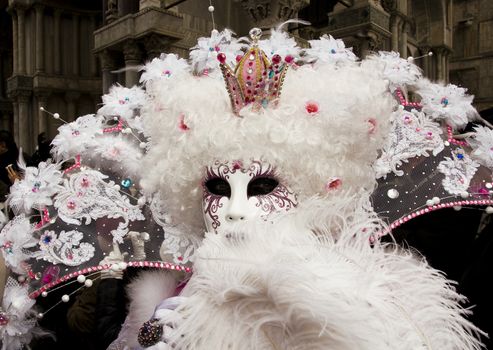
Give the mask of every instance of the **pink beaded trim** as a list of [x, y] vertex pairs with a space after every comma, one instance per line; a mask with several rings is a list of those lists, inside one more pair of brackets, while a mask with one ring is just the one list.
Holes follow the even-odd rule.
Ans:
[[493, 205], [493, 200], [489, 199], [487, 200], [464, 200], [446, 203], [442, 203], [424, 208], [411, 213], [391, 223], [389, 229], [384, 231], [373, 237], [370, 238], [370, 242], [373, 242], [374, 240], [386, 235], [392, 230], [413, 219], [417, 217], [437, 210], [447, 208], [451, 208], [456, 206], [477, 205]]
[[111, 127], [103, 129], [104, 134], [105, 133], [118, 132], [122, 131], [123, 127], [123, 122], [120, 120], [119, 119], [117, 126], [113, 127]]
[[[52, 282], [47, 284], [36, 290], [29, 295], [30, 298], [34, 299], [40, 296], [43, 292], [47, 291], [52, 288], [63, 282], [65, 282], [73, 278], [77, 278], [79, 275], [83, 275], [109, 269], [111, 268], [111, 265], [100, 265], [98, 266], [85, 268], [81, 270], [68, 274]], [[127, 265], [129, 267], [150, 267], [171, 270], [182, 271], [188, 273], [192, 273], [192, 268], [181, 265], [177, 265], [172, 263], [164, 262], [138, 261], [133, 262], [128, 262]]]
[[467, 141], [457, 140], [453, 138], [453, 131], [451, 126], [447, 125], [447, 130], [448, 140], [447, 140], [449, 143], [461, 146], [468, 146], [468, 145]]
[[411, 107], [422, 108], [422, 105], [418, 102], [407, 102], [401, 90], [399, 89], [397, 89], [395, 93], [396, 93], [396, 95], [399, 100], [400, 104], [406, 107]]
[[35, 227], [37, 229], [41, 228], [42, 227], [46, 224], [50, 222], [51, 218], [50, 217], [49, 212], [47, 209], [43, 209], [43, 212], [41, 217], [41, 221], [36, 224]]
[[76, 161], [75, 164], [64, 170], [64, 174], [65, 174], [77, 168], [80, 168], [81, 166], [81, 156], [79, 155], [78, 154], [75, 158]]

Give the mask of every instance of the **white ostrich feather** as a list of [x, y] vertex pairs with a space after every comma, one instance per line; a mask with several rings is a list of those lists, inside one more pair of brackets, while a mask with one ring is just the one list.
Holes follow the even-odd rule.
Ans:
[[474, 127], [475, 135], [467, 141], [473, 149], [471, 156], [482, 165], [487, 167], [493, 170], [493, 130], [487, 127], [479, 126]]
[[126, 346], [130, 349], [140, 348], [137, 339], [139, 330], [143, 323], [151, 319], [155, 311], [155, 307], [163, 300], [172, 297], [175, 292], [177, 284], [176, 276], [168, 271], [143, 271], [127, 286], [127, 294], [130, 301], [127, 317], [118, 337], [113, 344], [113, 348], [122, 348]]
[[423, 111], [431, 116], [435, 119], [443, 120], [455, 129], [463, 127], [470, 121], [474, 120], [478, 114], [472, 104], [474, 96], [466, 94], [467, 90], [452, 84], [444, 85], [432, 83], [426, 79], [421, 79], [415, 92], [421, 96], [421, 103], [423, 106]]
[[63, 125], [58, 128], [58, 133], [52, 142], [52, 152], [56, 159], [59, 160], [72, 158], [95, 146], [97, 144], [96, 137], [103, 133], [103, 116], [90, 114], [78, 118], [74, 121]]
[[29, 343], [32, 338], [36, 321], [35, 313], [32, 308], [36, 301], [28, 296], [28, 284], [21, 285], [16, 281], [9, 277], [6, 284], [1, 308], [8, 318], [8, 323], [0, 327], [0, 334], [2, 341], [2, 350], [13, 350], [22, 349], [24, 345]]
[[223, 53], [226, 57], [226, 63], [233, 67], [236, 63], [236, 57], [238, 54], [242, 54], [241, 49], [244, 45], [240, 43], [237, 39], [233, 37], [234, 33], [230, 29], [226, 29], [220, 32], [216, 30], [212, 30], [210, 37], [203, 37], [198, 39], [197, 45], [192, 48], [190, 52], [190, 58], [193, 71], [199, 74], [203, 73], [206, 69], [210, 71], [209, 73], [216, 71], [219, 66], [219, 63], [217, 59], [217, 53]]
[[36, 167], [20, 167], [24, 175], [23, 179], [16, 181], [12, 186], [7, 201], [9, 205], [15, 213], [30, 213], [32, 209], [41, 209], [52, 204], [52, 197], [62, 188], [60, 185], [62, 181], [62, 174], [60, 170], [60, 165], [47, 162], [42, 162]]
[[111, 87], [108, 94], [102, 96], [103, 103], [104, 105], [98, 111], [98, 113], [106, 116], [117, 116], [127, 121], [133, 118], [136, 110], [140, 109], [146, 103], [146, 96], [145, 92], [142, 88], [135, 86], [128, 88], [118, 85]]
[[407, 60], [400, 57], [399, 53], [395, 52], [385, 52], [381, 51], [376, 54], [367, 57], [365, 61], [365, 65], [371, 64], [375, 64], [381, 72], [383, 78], [389, 80], [391, 90], [394, 90], [398, 87], [406, 85], [415, 85], [422, 77], [422, 73], [420, 68], [410, 61]]
[[[366, 349], [392, 350], [439, 349], [481, 349], [476, 337], [478, 330], [464, 318], [466, 312], [458, 303], [463, 300], [441, 273], [432, 269], [423, 261], [390, 245], [375, 243], [373, 247], [368, 243], [369, 236], [379, 227], [373, 214], [358, 210], [348, 215], [341, 215], [359, 206], [342, 199], [347, 208], [341, 211], [341, 204], [330, 205], [313, 202], [305, 206], [293, 218], [285, 217], [279, 224], [240, 228], [227, 237], [208, 233], [197, 254], [193, 275], [183, 294], [188, 296], [176, 310], [183, 319], [168, 336], [168, 343], [182, 349], [334, 349], [343, 350]], [[330, 231], [339, 231], [336, 239]], [[349, 197], [352, 202], [362, 202]], [[328, 226], [323, 222], [329, 217]]]
[[148, 83], [157, 80], [170, 79], [174, 79], [178, 77], [185, 72], [189, 72], [190, 68], [188, 62], [184, 59], [180, 58], [174, 54], [161, 54], [160, 58], [155, 58], [149, 62], [141, 69], [143, 72], [140, 78], [140, 83]]
[[260, 40], [258, 44], [261, 50], [263, 50], [266, 55], [270, 60], [276, 54], [284, 58], [287, 56], [291, 56], [294, 58], [298, 58], [300, 53], [300, 49], [297, 44], [295, 40], [279, 26], [277, 29], [272, 29], [270, 33], [270, 37], [264, 40]]
[[92, 160], [97, 159], [108, 166], [115, 168], [115, 172], [132, 177], [137, 176], [142, 171], [140, 162], [143, 156], [142, 149], [140, 149], [133, 138], [125, 137], [122, 133], [115, 136], [111, 135], [98, 137], [96, 146], [91, 151], [93, 154]]
[[37, 245], [38, 241], [33, 235], [34, 228], [27, 217], [23, 214], [19, 214], [6, 224], [0, 233], [0, 248], [7, 266], [11, 268], [15, 273], [24, 274], [25, 272], [23, 268], [23, 262], [32, 256], [27, 249], [31, 248]]
[[357, 56], [352, 52], [352, 48], [346, 48], [344, 42], [340, 39], [335, 39], [330, 35], [325, 34], [317, 40], [311, 40], [309, 41], [311, 48], [305, 49], [306, 58], [309, 62], [313, 62], [316, 66], [320, 62], [338, 64], [351, 63], [357, 61]]

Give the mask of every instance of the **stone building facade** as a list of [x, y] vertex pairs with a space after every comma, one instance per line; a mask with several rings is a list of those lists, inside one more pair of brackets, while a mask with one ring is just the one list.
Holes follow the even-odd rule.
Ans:
[[475, 96], [475, 103], [478, 110], [492, 109], [493, 105], [493, 1], [489, 0], [455, 0], [453, 14], [453, 52], [450, 59], [450, 75], [451, 81], [459, 85], [467, 87]]
[[[114, 83], [130, 86], [138, 82], [139, 73], [136, 67], [166, 51], [186, 56], [189, 48], [195, 44], [198, 37], [208, 35], [213, 26], [208, 10], [209, 2], [204, 0], [105, 0], [101, 1], [25, 0], [0, 0], [0, 128], [11, 130], [19, 143], [28, 153], [34, 151], [36, 136], [42, 131], [52, 138], [61, 123], [38, 111], [41, 106], [56, 112], [69, 121], [76, 116], [96, 111], [101, 95]], [[456, 83], [469, 88], [476, 96], [476, 106], [480, 109], [491, 108], [493, 103], [493, 4], [490, 0], [214, 0], [215, 25], [219, 29], [230, 27], [240, 36], [246, 35], [252, 26], [268, 28], [292, 17], [310, 21], [312, 25], [290, 24], [288, 29], [302, 43], [326, 33], [342, 39], [360, 55], [381, 49], [398, 51], [403, 57], [424, 55], [431, 51], [433, 55], [416, 61], [430, 79]]]

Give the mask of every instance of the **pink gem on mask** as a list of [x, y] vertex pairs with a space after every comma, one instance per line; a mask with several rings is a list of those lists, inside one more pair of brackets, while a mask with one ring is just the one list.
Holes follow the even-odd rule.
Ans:
[[377, 122], [375, 118], [371, 118], [369, 119], [368, 120], [369, 125], [370, 124], [368, 132], [370, 134], [374, 134], [376, 130], [377, 124]]
[[306, 111], [310, 114], [314, 114], [318, 113], [319, 109], [319, 106], [317, 102], [313, 101], [308, 101], [305, 106]]
[[179, 124], [179, 129], [183, 131], [187, 131], [191, 129], [188, 126], [184, 121], [185, 116], [182, 114], [180, 115]]
[[242, 168], [243, 166], [242, 162], [240, 160], [236, 160], [232, 162], [232, 165], [233, 169], [237, 170]]
[[331, 178], [325, 187], [326, 191], [329, 192], [335, 190], [336, 190], [342, 186], [342, 180], [336, 177], [332, 178]]

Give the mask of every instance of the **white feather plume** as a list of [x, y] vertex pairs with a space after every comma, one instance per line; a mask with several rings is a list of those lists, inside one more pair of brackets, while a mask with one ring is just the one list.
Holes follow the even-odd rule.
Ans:
[[161, 54], [160, 58], [155, 58], [149, 62], [141, 69], [143, 72], [140, 78], [140, 82], [147, 84], [157, 80], [173, 80], [180, 77], [184, 72], [189, 72], [190, 68], [188, 62], [184, 59], [180, 58], [174, 54]]
[[142, 170], [140, 162], [143, 155], [142, 151], [136, 143], [134, 139], [126, 137], [121, 134], [114, 136], [102, 136], [97, 139], [97, 143], [91, 151], [92, 155], [91, 163], [96, 160], [107, 165], [105, 166], [114, 168], [114, 171], [123, 175], [136, 176]]
[[52, 142], [52, 154], [59, 160], [72, 158], [95, 146], [97, 144], [96, 137], [103, 133], [103, 116], [90, 114], [78, 118], [74, 121], [63, 125], [58, 128], [58, 133]]
[[493, 170], [493, 130], [487, 127], [479, 126], [474, 127], [475, 135], [467, 141], [473, 149], [471, 156], [481, 164]]
[[294, 38], [287, 33], [280, 27], [276, 29], [272, 29], [270, 33], [270, 37], [264, 40], [260, 40], [258, 44], [261, 50], [262, 49], [270, 60], [274, 55], [278, 55], [284, 58], [287, 56], [291, 56], [294, 58], [299, 58], [300, 49], [297, 44]]
[[36, 301], [28, 296], [28, 288], [27, 284], [21, 285], [16, 281], [9, 277], [6, 284], [1, 308], [8, 319], [7, 325], [0, 325], [0, 334], [2, 342], [2, 350], [18, 350], [22, 349], [24, 345], [29, 344], [33, 336], [33, 329], [36, 323], [35, 311], [32, 308]]
[[433, 117], [434, 119], [443, 120], [455, 129], [463, 127], [470, 121], [474, 120], [478, 114], [472, 104], [474, 96], [466, 93], [467, 89], [459, 87], [453, 84], [444, 85], [433, 83], [426, 79], [420, 79], [416, 93], [421, 96], [421, 103], [423, 106], [423, 111]]
[[314, 62], [315, 66], [321, 62], [325, 63], [342, 64], [355, 62], [357, 59], [356, 55], [352, 52], [352, 48], [346, 48], [344, 42], [340, 39], [335, 39], [330, 35], [325, 34], [317, 40], [311, 40], [309, 41], [311, 48], [305, 49], [306, 57], [305, 59], [309, 62]]
[[102, 96], [103, 103], [104, 105], [98, 110], [98, 114], [109, 116], [117, 116], [128, 122], [130, 120], [134, 117], [135, 111], [141, 108], [146, 103], [146, 96], [145, 92], [142, 88], [135, 86], [128, 88], [117, 85], [112, 87], [111, 87], [108, 94]]
[[25, 273], [23, 266], [24, 261], [31, 257], [31, 255], [27, 249], [34, 247], [39, 242], [33, 235], [34, 228], [29, 220], [24, 214], [20, 214], [6, 224], [0, 233], [0, 248], [7, 266], [11, 268], [16, 273], [21, 274]]
[[131, 349], [135, 349], [139, 347], [137, 337], [139, 330], [143, 323], [151, 319], [154, 313], [156, 306], [163, 300], [171, 297], [174, 295], [177, 284], [176, 276], [168, 271], [143, 271], [127, 286], [127, 294], [130, 301], [127, 317], [120, 333], [115, 343], [119, 344], [123, 343]]
[[41, 209], [52, 204], [52, 197], [61, 189], [62, 175], [59, 164], [55, 164], [48, 162], [42, 162], [36, 167], [20, 167], [25, 176], [20, 180], [16, 181], [11, 187], [10, 193], [7, 200], [8, 203], [15, 213], [30, 213], [32, 209]]
[[[183, 294], [188, 297], [176, 310], [183, 319], [169, 336], [169, 342], [178, 348], [195, 349], [334, 349], [343, 350], [366, 349], [392, 350], [439, 349], [449, 350], [462, 349], [479, 350], [480, 345], [476, 337], [477, 329], [464, 318], [466, 312], [458, 303], [463, 300], [443, 275], [415, 257], [392, 246], [378, 243], [371, 247], [367, 239], [377, 229], [374, 214], [357, 211], [345, 216], [340, 215], [350, 208], [358, 208], [355, 198], [347, 198], [343, 201], [348, 208], [342, 211], [339, 203], [330, 209], [330, 204], [313, 202], [298, 212], [293, 220], [287, 217], [278, 224], [239, 229], [227, 237], [208, 234], [197, 254], [193, 275]], [[335, 230], [340, 231], [336, 238], [330, 233]], [[330, 214], [329, 226], [323, 223]]]
[[217, 59], [217, 53], [223, 53], [226, 57], [226, 63], [233, 67], [236, 63], [236, 57], [238, 54], [242, 54], [241, 49], [244, 45], [242, 44], [233, 36], [234, 34], [231, 30], [227, 29], [220, 32], [216, 30], [212, 30], [210, 37], [203, 37], [198, 39], [197, 45], [192, 48], [190, 52], [190, 58], [193, 70], [200, 75], [206, 69], [210, 71], [209, 74], [217, 70], [219, 63]]
[[379, 71], [383, 78], [389, 80], [391, 90], [394, 90], [399, 87], [406, 85], [415, 85], [422, 77], [422, 73], [420, 68], [410, 61], [407, 60], [400, 57], [399, 53], [395, 52], [385, 52], [381, 51], [376, 54], [371, 55], [363, 61], [363, 65], [368, 69], [375, 69]]

